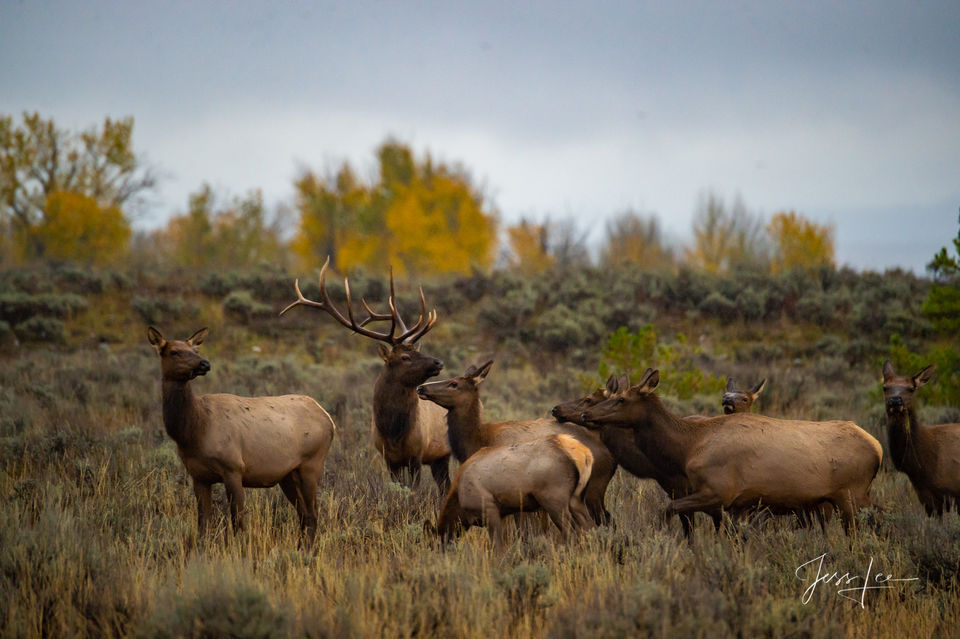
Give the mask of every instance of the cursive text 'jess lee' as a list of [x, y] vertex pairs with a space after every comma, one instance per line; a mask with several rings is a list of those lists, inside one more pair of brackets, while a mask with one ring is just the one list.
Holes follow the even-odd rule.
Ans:
[[[824, 572], [823, 565], [827, 553], [825, 553], [800, 565], [795, 572], [796, 577], [805, 583], [810, 583], [803, 592], [801, 599], [804, 606], [810, 601], [818, 585], [831, 583], [835, 586], [847, 586], [837, 589], [837, 595], [859, 603], [861, 608], [865, 608], [866, 590], [894, 589], [893, 582], [901, 582], [918, 581], [920, 577], [904, 578], [893, 578], [891, 574], [872, 573], [873, 558], [871, 558], [865, 575], [852, 575], [848, 572], [843, 574]], [[804, 568], [808, 573], [813, 571], [816, 565], [816, 574], [811, 580], [808, 574], [801, 576], [801, 572]], [[851, 596], [851, 593], [859, 593], [859, 596]]]

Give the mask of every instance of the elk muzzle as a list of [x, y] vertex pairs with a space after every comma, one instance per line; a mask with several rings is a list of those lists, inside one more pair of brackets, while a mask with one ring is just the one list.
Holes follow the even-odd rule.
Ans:
[[210, 362], [205, 359], [201, 359], [200, 361], [193, 370], [193, 377], [200, 376], [204, 375], [210, 371], [211, 367]]
[[887, 398], [886, 403], [887, 412], [893, 413], [896, 412], [903, 412], [905, 408], [905, 405], [902, 397], [898, 396], [894, 396]]

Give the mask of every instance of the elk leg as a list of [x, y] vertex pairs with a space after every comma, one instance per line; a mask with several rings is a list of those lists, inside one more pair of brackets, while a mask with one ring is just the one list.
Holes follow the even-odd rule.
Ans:
[[407, 468], [409, 475], [410, 488], [413, 488], [419, 485], [422, 463], [419, 458], [413, 458], [407, 464]]
[[573, 516], [574, 523], [580, 528], [585, 529], [589, 529], [597, 525], [594, 520], [590, 515], [587, 508], [582, 500], [573, 495], [570, 500], [569, 507], [570, 514]]
[[291, 473], [281, 479], [279, 483], [286, 497], [294, 507], [298, 515], [301, 531], [303, 531], [305, 524], [304, 502], [303, 497], [300, 492], [298, 483], [294, 477], [294, 473]]
[[491, 499], [485, 501], [483, 508], [483, 524], [487, 528], [495, 550], [500, 551], [505, 547], [505, 536], [499, 509], [495, 502]]
[[562, 507], [558, 508], [554, 503], [544, 507], [553, 524], [560, 530], [562, 539], [565, 541], [570, 537], [570, 519], [567, 507]]
[[718, 520], [716, 513], [722, 509], [723, 504], [719, 497], [710, 492], [699, 491], [682, 498], [673, 500], [667, 505], [666, 514], [668, 518], [676, 514], [694, 513], [698, 511], [707, 512], [714, 516], [715, 524]]
[[310, 472], [305, 472], [301, 468], [300, 477], [300, 490], [303, 500], [303, 512], [304, 524], [302, 527], [302, 531], [306, 537], [307, 548], [311, 547], [316, 533], [318, 517], [317, 498], [316, 494], [319, 481], [319, 473], [315, 474]]
[[193, 486], [198, 508], [198, 536], [202, 537], [205, 535], [212, 510], [212, 502], [211, 485], [194, 479]]
[[449, 457], [445, 457], [434, 461], [430, 465], [431, 473], [436, 483], [441, 494], [441, 498], [446, 495], [449, 491], [451, 483], [449, 473]]
[[241, 476], [237, 473], [232, 473], [224, 477], [224, 482], [229, 503], [234, 534], [237, 534], [244, 529], [244, 512], [245, 500]]

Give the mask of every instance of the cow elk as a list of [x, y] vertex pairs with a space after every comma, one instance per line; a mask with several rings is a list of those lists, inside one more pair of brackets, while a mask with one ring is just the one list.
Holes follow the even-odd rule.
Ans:
[[955, 423], [930, 426], [923, 426], [919, 423], [913, 401], [914, 393], [931, 379], [935, 370], [933, 365], [927, 367], [912, 377], [900, 376], [895, 373], [891, 363], [888, 359], [883, 365], [882, 372], [890, 452], [895, 467], [908, 476], [920, 501], [929, 516], [935, 515], [942, 517], [943, 513], [957, 507], [960, 499], [960, 424]]
[[469, 457], [460, 467], [441, 509], [436, 528], [437, 533], [445, 540], [452, 538], [459, 530], [475, 525], [486, 526], [496, 549], [504, 547], [504, 533], [501, 522], [503, 516], [543, 509], [566, 538], [572, 528], [583, 529], [593, 527], [593, 522], [580, 498], [590, 478], [593, 456], [589, 449], [571, 436], [562, 434], [506, 445], [484, 447]]
[[860, 508], [871, 505], [869, 489], [881, 463], [882, 451], [879, 442], [852, 422], [838, 421], [819, 422], [776, 419], [754, 414], [733, 414], [692, 422], [681, 419], [668, 412], [654, 392], [659, 380], [659, 372], [648, 368], [638, 384], [584, 411], [580, 421], [589, 427], [609, 426], [632, 429], [639, 446], [658, 468], [687, 477], [691, 493], [671, 501], [667, 508], [666, 515], [704, 512], [716, 516], [726, 510], [737, 513], [763, 506], [775, 513], [795, 512], [814, 509], [827, 502], [840, 510], [845, 530], [850, 532]]
[[191, 380], [210, 371], [210, 363], [196, 351], [208, 333], [205, 327], [186, 340], [165, 340], [159, 331], [152, 326], [148, 328], [148, 340], [160, 357], [162, 376], [162, 415], [166, 431], [176, 444], [177, 452], [192, 480], [198, 507], [198, 535], [203, 536], [211, 516], [212, 506], [211, 490], [213, 483], [225, 484], [235, 534], [244, 528], [244, 487], [269, 487], [279, 483], [287, 499], [294, 505], [308, 546], [312, 544], [317, 525], [316, 490], [335, 431], [335, 425], [329, 414], [312, 398], [302, 395], [244, 397], [228, 394], [195, 395], [191, 388]]
[[[601, 425], [597, 430], [603, 443], [612, 455], [616, 463], [638, 478], [655, 480], [672, 500], [689, 494], [689, 485], [685, 476], [674, 469], [660, 470], [638, 445], [632, 431], [627, 429]], [[556, 405], [552, 410], [552, 414], [559, 423], [570, 422], [584, 426], [581, 417], [584, 412], [630, 386], [628, 375], [615, 376], [611, 375], [607, 380], [606, 385], [583, 397]], [[692, 516], [683, 514], [680, 519], [685, 536], [690, 537], [692, 528]], [[719, 526], [720, 518], [714, 517], [715, 526]]]
[[494, 361], [490, 360], [478, 367], [471, 366], [460, 376], [451, 379], [431, 382], [419, 386], [417, 392], [421, 398], [432, 401], [447, 410], [447, 431], [451, 449], [457, 460], [463, 463], [483, 447], [516, 443], [558, 434], [570, 435], [590, 450], [593, 458], [593, 469], [583, 497], [585, 504], [595, 523], [602, 524], [607, 523], [610, 516], [603, 505], [606, 489], [616, 470], [616, 461], [597, 435], [579, 426], [559, 424], [554, 419], [518, 420], [486, 423], [482, 421], [482, 407], [478, 389], [489, 372]]
[[[416, 324], [408, 328], [397, 311], [392, 270], [390, 280], [389, 313], [377, 313], [362, 299], [361, 303], [368, 316], [359, 323], [354, 317], [348, 279], [344, 280], [346, 295], [346, 315], [339, 311], [331, 301], [325, 285], [325, 274], [330, 262], [328, 257], [319, 274], [320, 300], [314, 301], [303, 297], [298, 280], [294, 283], [297, 299], [281, 311], [281, 316], [295, 306], [321, 309], [351, 331], [379, 342], [378, 351], [384, 365], [374, 385], [372, 431], [374, 446], [383, 457], [393, 480], [400, 482], [406, 469], [411, 484], [417, 484], [423, 463], [429, 465], [434, 479], [443, 494], [450, 488], [449, 465], [450, 450], [447, 438], [444, 410], [430, 402], [419, 399], [416, 392], [418, 386], [442, 370], [443, 364], [440, 360], [421, 353], [417, 343], [434, 325], [437, 319], [436, 310], [427, 314], [422, 287], [420, 291], [421, 313]], [[372, 321], [390, 321], [390, 332], [373, 331], [365, 326]]]
[[724, 414], [743, 413], [749, 413], [754, 403], [761, 393], [765, 386], [765, 379], [761, 380], [755, 387], [748, 391], [745, 391], [737, 389], [733, 379], [728, 378], [725, 390], [722, 396], [721, 403]]

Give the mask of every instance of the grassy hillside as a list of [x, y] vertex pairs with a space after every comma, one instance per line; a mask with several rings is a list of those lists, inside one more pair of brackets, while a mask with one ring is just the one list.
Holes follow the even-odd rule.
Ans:
[[[717, 536], [707, 518], [699, 520], [693, 545], [681, 539], [679, 523], [659, 521], [666, 500], [654, 482], [617, 473], [607, 498], [615, 524], [566, 543], [534, 516], [519, 524], [504, 555], [491, 554], [485, 531], [474, 529], [446, 549], [425, 534], [423, 523], [435, 520], [440, 497], [429, 478], [415, 492], [391, 483], [369, 439], [370, 397], [380, 361], [370, 340], [349, 334], [323, 314], [297, 309], [280, 319], [276, 312], [293, 299], [292, 274], [265, 270], [231, 273], [92, 272], [63, 264], [0, 273], [0, 630], [0, 635], [281, 636], [703, 636], [951, 636], [960, 623], [960, 519], [953, 513], [940, 522], [926, 518], [906, 478], [885, 464], [872, 489], [880, 509], [866, 511], [858, 535], [845, 538], [836, 517], [824, 537], [785, 518], [761, 518]], [[906, 273], [867, 274], [828, 270], [811, 275], [707, 277], [701, 274], [587, 270], [523, 279], [503, 273], [424, 283], [428, 304], [437, 306], [441, 321], [423, 341], [423, 350], [445, 360], [444, 376], [488, 356], [497, 360], [482, 393], [489, 418], [544, 416], [555, 403], [584, 393], [612, 367], [659, 365], [669, 406], [682, 413], [719, 413], [718, 386], [730, 375], [747, 386], [766, 376], [769, 383], [754, 410], [785, 417], [853, 419], [887, 445], [879, 381], [881, 360], [957, 351], [957, 342], [936, 335], [919, 311], [929, 283]], [[148, 322], [181, 339], [203, 325], [212, 327], [202, 351], [212, 362], [212, 373], [194, 383], [199, 391], [255, 395], [294, 392], [312, 395], [332, 413], [339, 427], [319, 490], [320, 525], [314, 554], [298, 551], [296, 516], [279, 489], [248, 490], [248, 533], [236, 540], [222, 519], [215, 540], [197, 542], [195, 503], [186, 474], [160, 421], [159, 361], [145, 339]], [[825, 553], [823, 571], [863, 575], [867, 570], [915, 580], [840, 598], [835, 579], [801, 600], [814, 572], [797, 567]], [[925, 422], [960, 421], [960, 412], [940, 386], [919, 397]], [[376, 305], [385, 303], [386, 282], [358, 274], [350, 287]], [[404, 317], [418, 312], [414, 286], [402, 282], [398, 290]], [[226, 512], [222, 487], [217, 488], [216, 508]], [[331, 294], [342, 297], [342, 285], [330, 282]]]

